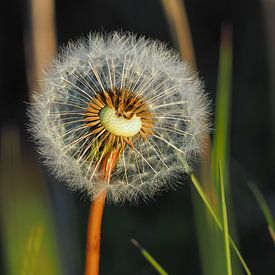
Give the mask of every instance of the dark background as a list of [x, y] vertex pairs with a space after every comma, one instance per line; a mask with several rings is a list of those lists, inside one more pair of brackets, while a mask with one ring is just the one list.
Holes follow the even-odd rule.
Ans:
[[[274, 247], [271, 239], [268, 234], [263, 216], [246, 185], [247, 179], [252, 178], [258, 183], [274, 213], [275, 209], [274, 170], [274, 140], [272, 134], [272, 109], [275, 103], [272, 102], [263, 9], [260, 1], [218, 1], [186, 0], [186, 4], [195, 50], [198, 68], [207, 90], [214, 102], [216, 87], [221, 24], [225, 22], [231, 23], [233, 28], [233, 79], [231, 121], [231, 182], [241, 249], [254, 274], [275, 274]], [[168, 192], [148, 203], [137, 206], [107, 206], [104, 213], [101, 267], [101, 274], [156, 274], [129, 241], [131, 237], [139, 240], [160, 262], [172, 274], [201, 274], [200, 264], [194, 224], [190, 190], [190, 183], [186, 180], [186, 184], [173, 191]], [[127, 30], [166, 42], [169, 46], [174, 47], [165, 16], [159, 0], [122, 0], [118, 1], [106, 0], [95, 1], [79, 0], [56, 0], [56, 21], [58, 42], [59, 46], [66, 44], [68, 40], [96, 31]], [[1, 128], [11, 123], [19, 125], [23, 134], [22, 143], [29, 153], [33, 145], [25, 131], [28, 96], [24, 49], [24, 30], [28, 29], [26, 1], [12, 2], [2, 1], [0, 12], [0, 96]], [[66, 275], [82, 273], [84, 262], [85, 239], [89, 202], [68, 191], [65, 186], [59, 184], [44, 170], [52, 203], [61, 254]]]

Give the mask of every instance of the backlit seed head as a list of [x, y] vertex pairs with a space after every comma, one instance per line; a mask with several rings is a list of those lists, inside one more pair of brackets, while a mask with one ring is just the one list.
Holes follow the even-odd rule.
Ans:
[[69, 44], [53, 62], [42, 82], [40, 91], [34, 95], [34, 102], [29, 110], [30, 129], [38, 145], [38, 149], [46, 163], [57, 177], [64, 180], [70, 188], [87, 192], [92, 200], [102, 191], [107, 191], [108, 198], [115, 202], [128, 200], [132, 201], [140, 197], [144, 199], [148, 198], [172, 185], [182, 182], [184, 172], [192, 171], [192, 164], [202, 149], [202, 140], [208, 129], [208, 103], [203, 93], [201, 83], [186, 63], [180, 60], [177, 54], [169, 50], [159, 42], [138, 38], [134, 35], [114, 32], [108, 35], [92, 34], [85, 40]]

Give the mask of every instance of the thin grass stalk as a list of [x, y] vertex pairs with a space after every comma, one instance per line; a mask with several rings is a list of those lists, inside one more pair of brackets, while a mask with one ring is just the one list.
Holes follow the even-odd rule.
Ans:
[[263, 195], [256, 184], [252, 182], [249, 182], [248, 186], [255, 197], [258, 204], [262, 211], [266, 221], [268, 228], [269, 233], [272, 239], [274, 244], [275, 244], [275, 221], [268, 205]]
[[[161, 0], [162, 6], [175, 42], [179, 49], [182, 58], [188, 62], [196, 69], [196, 61], [195, 54], [189, 22], [184, 2], [184, 0]], [[200, 168], [201, 172], [201, 178], [207, 179], [202, 182], [210, 182], [210, 158], [211, 144], [210, 135], [206, 135], [204, 142], [205, 149], [203, 154]]]
[[169, 24], [170, 30], [174, 38], [175, 42], [178, 46], [181, 56], [196, 68], [195, 54], [194, 53], [192, 38], [191, 33], [189, 26], [188, 19], [184, 3], [184, 1], [180, 0], [162, 0], [162, 5], [167, 19]]
[[219, 181], [220, 179], [219, 162], [221, 162], [225, 191], [229, 193], [229, 151], [230, 137], [229, 133], [230, 127], [230, 117], [231, 95], [232, 71], [232, 63], [233, 59], [232, 50], [232, 27], [228, 24], [223, 24], [221, 31], [220, 53], [219, 60], [219, 68], [217, 84], [216, 106], [215, 123], [215, 135], [213, 136], [212, 163], [212, 177], [218, 191], [220, 187]]
[[131, 239], [132, 244], [137, 247], [140, 251], [141, 253], [144, 257], [158, 273], [158, 274], [163, 275], [168, 275], [167, 271], [159, 264], [151, 254], [138, 243], [135, 239]]
[[[218, 252], [222, 244], [222, 236], [219, 236], [218, 231], [212, 227], [211, 220], [209, 224], [208, 217], [205, 213], [203, 207], [204, 207], [198, 199], [195, 193], [192, 193], [194, 207], [197, 232], [201, 255], [203, 270], [205, 274], [219, 274], [224, 265], [224, 256]], [[195, 57], [190, 28], [189, 27], [184, 1], [178, 0], [162, 0], [162, 4], [172, 33], [178, 46], [182, 57], [196, 67]], [[203, 142], [205, 149], [201, 159], [200, 172], [200, 178], [204, 184], [204, 188], [207, 192], [214, 206], [219, 202], [216, 189], [213, 184], [210, 173], [211, 169], [211, 142], [209, 134]], [[216, 254], [212, 261], [209, 260], [209, 250], [211, 246], [211, 255]], [[201, 231], [201, 223], [208, 225]]]
[[[233, 203], [231, 193], [229, 173], [230, 167], [229, 159], [230, 149], [230, 129], [231, 119], [230, 115], [231, 103], [232, 71], [233, 59], [232, 26], [228, 23], [223, 23], [221, 30], [221, 35], [219, 59], [219, 69], [217, 83], [216, 103], [215, 124], [215, 133], [213, 137], [212, 160], [212, 178], [216, 194], [220, 195], [221, 189], [220, 179], [219, 162], [221, 163], [221, 167], [223, 174], [223, 180], [227, 206], [228, 222], [230, 224], [231, 234], [237, 241], [237, 231], [235, 223]], [[241, 274], [240, 266], [237, 258], [232, 254], [232, 267], [234, 275]], [[217, 198], [217, 209], [222, 216], [222, 208], [221, 199]], [[221, 246], [224, 242], [224, 238], [221, 238]], [[226, 255], [224, 255], [224, 261], [226, 265]]]
[[223, 173], [222, 169], [221, 162], [219, 162], [219, 173], [220, 177], [221, 195], [222, 217], [223, 230], [224, 238], [224, 243], [226, 259], [226, 263], [227, 275], [232, 275], [231, 257], [230, 246], [230, 240], [229, 231], [227, 214], [227, 210], [224, 185], [223, 177]]
[[29, 59], [28, 70], [28, 76], [29, 80], [30, 92], [37, 86], [37, 80], [41, 79], [43, 74], [43, 70], [45, 67], [52, 59], [56, 53], [57, 49], [56, 35], [55, 20], [55, 0], [30, 0], [31, 10], [31, 34], [30, 34], [32, 43], [31, 46], [32, 52], [29, 52], [28, 61]]
[[[192, 183], [199, 195], [207, 209], [209, 213], [215, 222], [215, 223], [220, 230], [223, 231], [223, 226], [213, 208], [210, 203], [210, 202], [202, 188], [201, 185], [198, 180], [194, 174], [192, 174], [190, 175]], [[236, 253], [247, 275], [251, 275], [252, 274], [247, 265], [244, 259], [238, 249], [235, 243], [231, 237], [232, 236], [229, 236], [230, 244]]]

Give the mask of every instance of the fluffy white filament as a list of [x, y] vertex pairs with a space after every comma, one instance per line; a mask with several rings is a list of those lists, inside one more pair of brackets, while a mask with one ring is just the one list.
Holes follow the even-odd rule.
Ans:
[[[102, 190], [107, 190], [108, 197], [112, 202], [131, 201], [141, 198], [146, 199], [174, 184], [182, 182], [184, 172], [189, 172], [195, 159], [202, 149], [202, 140], [208, 129], [208, 103], [203, 91], [201, 83], [187, 64], [180, 60], [179, 56], [161, 43], [133, 35], [114, 32], [108, 35], [92, 34], [87, 38], [68, 45], [53, 62], [49, 68], [41, 84], [41, 90], [34, 95], [34, 101], [29, 111], [30, 121], [30, 129], [37, 143], [39, 152], [43, 157], [46, 164], [57, 177], [65, 181], [70, 188], [76, 190], [87, 191], [91, 199], [95, 198]], [[153, 117], [153, 134], [146, 140], [133, 138], [134, 148], [127, 146], [121, 155], [110, 181], [103, 181], [99, 171], [99, 159], [90, 157], [91, 144], [98, 139], [97, 135], [91, 136], [83, 116], [86, 107], [93, 97], [104, 91], [126, 88], [147, 102]], [[185, 160], [184, 168], [179, 158]]]

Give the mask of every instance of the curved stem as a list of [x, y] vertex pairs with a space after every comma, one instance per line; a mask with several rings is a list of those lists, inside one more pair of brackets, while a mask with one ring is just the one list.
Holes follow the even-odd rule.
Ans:
[[100, 236], [103, 212], [106, 198], [106, 192], [102, 192], [96, 200], [91, 203], [89, 218], [88, 222], [87, 239], [86, 256], [86, 260], [85, 275], [98, 275], [99, 271], [100, 248]]

